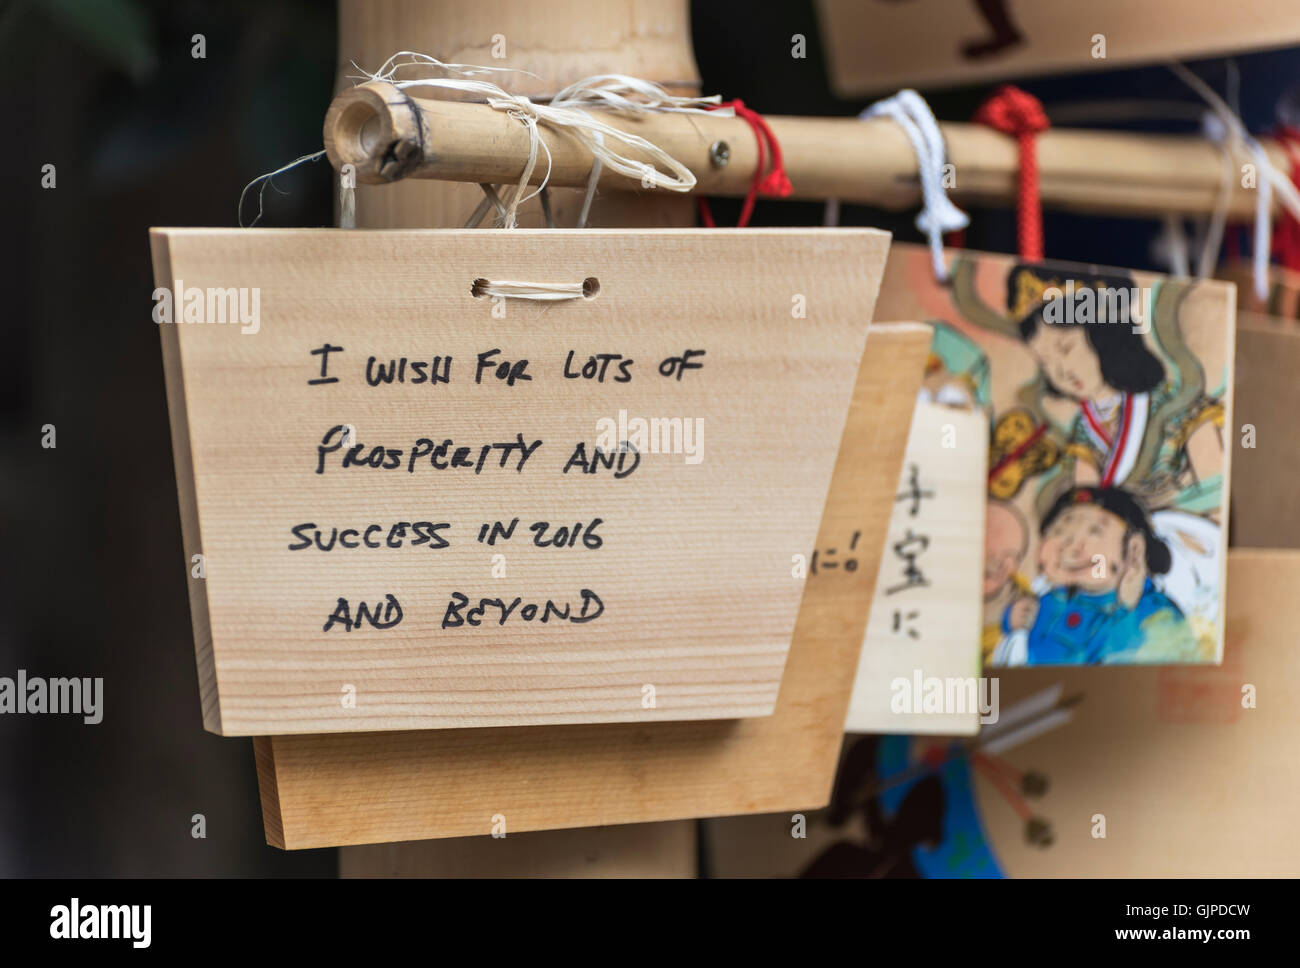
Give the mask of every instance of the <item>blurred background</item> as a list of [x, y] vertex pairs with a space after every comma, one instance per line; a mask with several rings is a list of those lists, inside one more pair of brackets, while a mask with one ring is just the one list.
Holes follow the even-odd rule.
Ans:
[[[104, 722], [92, 727], [71, 716], [0, 716], [0, 874], [335, 875], [336, 851], [285, 853], [265, 846], [251, 742], [208, 735], [201, 726], [186, 585], [189, 563], [182, 546], [158, 337], [152, 311], [149, 226], [234, 226], [240, 191], [249, 180], [321, 147], [321, 123], [336, 80], [335, 6], [306, 0], [179, 0], [3, 0], [0, 4], [0, 112], [11, 120], [0, 158], [6, 352], [0, 356], [0, 675], [104, 677]], [[692, 29], [704, 93], [721, 93], [768, 114], [852, 115], [873, 99], [839, 100], [829, 90], [812, 2], [701, 1], [692, 5]], [[1201, 107], [1194, 94], [1163, 67], [1026, 80], [1058, 125], [1071, 118], [1113, 128], [1194, 132]], [[1161, 270], [1155, 251], [1158, 223], [1046, 213], [1048, 257]], [[1274, 125], [1276, 106], [1300, 70], [1300, 49], [1191, 63], [1257, 133]], [[333, 172], [323, 159], [283, 175], [266, 192], [262, 226], [332, 225]], [[972, 210], [969, 248], [1014, 251], [1014, 218], [1009, 210]], [[942, 120], [968, 120], [993, 85], [923, 93]], [[821, 224], [821, 204], [759, 201], [753, 225]], [[917, 241], [913, 216], [845, 205], [840, 223], [876, 225]], [[1137, 98], [1184, 104], [1169, 121], [1125, 121], [1119, 104]], [[739, 200], [714, 200], [718, 225], [735, 224]], [[790, 37], [806, 34], [808, 58], [790, 58]], [[44, 424], [57, 427], [57, 449], [39, 446]], [[191, 816], [206, 816], [207, 839], [191, 837]], [[42, 188], [42, 165], [55, 165], [56, 188]], [[192, 57], [193, 35], [203, 34], [206, 57]]]

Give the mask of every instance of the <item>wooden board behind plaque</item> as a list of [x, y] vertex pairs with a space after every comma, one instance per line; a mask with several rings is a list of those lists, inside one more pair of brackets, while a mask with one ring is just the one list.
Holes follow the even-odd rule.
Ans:
[[[874, 554], [853, 572], [807, 581], [774, 715], [729, 722], [572, 726], [275, 736], [255, 739], [264, 819], [269, 843], [289, 849], [490, 834], [496, 815], [503, 817], [508, 831], [594, 826], [815, 807], [828, 799], [877, 568]], [[843, 541], [859, 530], [863, 547], [880, 547], [884, 540], [914, 402], [930, 340], [930, 328], [913, 324], [881, 324], [870, 330], [815, 547]]]

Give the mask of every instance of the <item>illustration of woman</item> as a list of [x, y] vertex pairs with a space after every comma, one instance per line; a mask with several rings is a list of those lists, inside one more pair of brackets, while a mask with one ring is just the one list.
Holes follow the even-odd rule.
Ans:
[[[1072, 458], [1074, 484], [1124, 485], [1142, 496], [1150, 507], [1217, 513], [1221, 498], [1223, 449], [1220, 433], [1224, 408], [1202, 392], [1185, 408], [1181, 418], [1158, 427], [1150, 419], [1170, 398], [1183, 380], [1169, 377], [1160, 358], [1147, 347], [1131, 307], [1120, 319], [1097, 320], [1096, 306], [1105, 305], [1110, 298], [1101, 286], [1089, 293], [1078, 289], [1042, 301], [1019, 321], [1019, 336], [1037, 357], [1047, 393], [1074, 400], [1080, 405], [1067, 437], [1067, 456]], [[1153, 443], [1158, 447], [1154, 466], [1139, 476], [1134, 474], [1142, 448]], [[1153, 432], [1162, 435], [1158, 442], [1147, 439]]]

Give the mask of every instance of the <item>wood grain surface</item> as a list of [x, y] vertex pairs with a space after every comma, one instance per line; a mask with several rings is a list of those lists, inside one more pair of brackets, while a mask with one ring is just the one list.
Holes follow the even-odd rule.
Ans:
[[[490, 834], [497, 815], [511, 832], [811, 808], [827, 802], [877, 569], [875, 559], [853, 572], [807, 581], [774, 714], [770, 717], [693, 723], [584, 725], [258, 737], [255, 743], [268, 843], [289, 849]], [[864, 547], [879, 547], [885, 535], [914, 402], [930, 340], [930, 328], [913, 324], [875, 325], [870, 331], [817, 540], [817, 547], [858, 529]]]
[[[366, 232], [155, 230], [160, 285], [185, 290], [185, 321], [161, 327], [175, 419], [188, 551], [206, 558], [205, 597], [194, 601], [201, 680], [217, 693], [207, 726], [225, 735], [731, 718], [771, 714], [802, 591], [789, 562], [814, 541], [889, 241], [875, 230], [611, 230]], [[189, 321], [189, 293], [258, 291], [259, 319], [243, 326]], [[484, 297], [475, 279], [593, 284], [589, 297], [545, 302]]]

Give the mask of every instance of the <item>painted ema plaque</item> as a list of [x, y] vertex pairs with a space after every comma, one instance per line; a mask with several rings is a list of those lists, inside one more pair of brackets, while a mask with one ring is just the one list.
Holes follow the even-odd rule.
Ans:
[[152, 234], [156, 281], [154, 315], [162, 336], [205, 726], [224, 735], [736, 718], [772, 714], [804, 585], [796, 559], [814, 543], [880, 279], [889, 237], [872, 230], [636, 230], [396, 231], [156, 229]]

